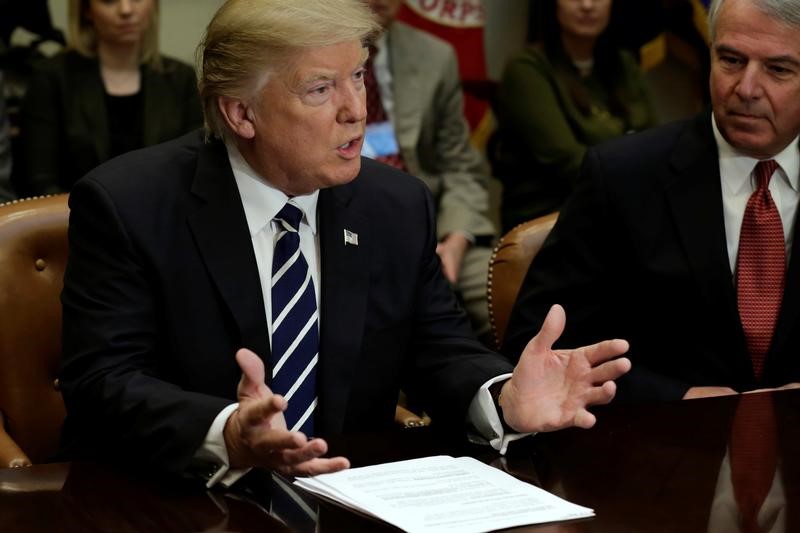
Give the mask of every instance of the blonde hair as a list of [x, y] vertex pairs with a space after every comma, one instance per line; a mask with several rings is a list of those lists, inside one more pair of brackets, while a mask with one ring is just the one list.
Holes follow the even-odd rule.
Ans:
[[198, 88], [204, 112], [207, 136], [224, 137], [228, 129], [218, 107], [219, 96], [246, 100], [263, 87], [270, 75], [286, 66], [293, 54], [304, 48], [322, 47], [356, 40], [364, 43], [380, 31], [380, 27], [368, 6], [361, 0], [227, 0], [213, 17], [197, 50], [196, 59], [199, 76]]
[[[97, 56], [97, 35], [92, 21], [85, 16], [91, 0], [69, 0], [67, 36], [67, 44], [69, 48], [74, 50], [86, 57], [92, 58]], [[159, 71], [162, 67], [159, 46], [159, 0], [153, 0], [153, 6], [148, 27], [144, 32], [140, 49], [140, 63], [148, 65]]]

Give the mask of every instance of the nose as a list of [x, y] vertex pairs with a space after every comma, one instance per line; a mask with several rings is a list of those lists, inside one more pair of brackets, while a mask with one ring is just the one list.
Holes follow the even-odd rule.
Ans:
[[341, 123], [353, 123], [365, 121], [367, 116], [366, 103], [366, 90], [363, 84], [352, 83], [348, 83], [340, 93], [341, 97], [337, 119]]
[[133, 0], [120, 0], [118, 4], [119, 9], [119, 13], [124, 16], [128, 16], [132, 13], [133, 9], [133, 5], [132, 4]]
[[595, 0], [579, 0], [580, 4], [580, 7], [585, 10], [589, 10], [590, 9], [594, 6]]
[[761, 80], [763, 73], [760, 65], [754, 62], [750, 62], [743, 70], [740, 78], [735, 88], [736, 94], [743, 100], [750, 100], [758, 98], [763, 95], [763, 86]]

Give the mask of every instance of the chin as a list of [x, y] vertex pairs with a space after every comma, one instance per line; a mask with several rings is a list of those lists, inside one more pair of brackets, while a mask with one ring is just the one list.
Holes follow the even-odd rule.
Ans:
[[321, 186], [320, 188], [327, 188], [342, 185], [349, 183], [355, 179], [359, 173], [360, 169], [360, 157], [353, 161], [355, 164], [348, 165], [348, 168], [344, 169], [339, 169], [335, 172], [328, 174], [320, 180]]
[[736, 136], [731, 138], [730, 144], [738, 151], [746, 155], [759, 159], [768, 158], [773, 156], [770, 149], [771, 143], [759, 139], [755, 139], [750, 136]]

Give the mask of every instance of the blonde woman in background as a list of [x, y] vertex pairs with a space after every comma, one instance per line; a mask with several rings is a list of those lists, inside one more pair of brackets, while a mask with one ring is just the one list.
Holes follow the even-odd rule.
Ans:
[[195, 73], [190, 66], [160, 54], [158, 43], [159, 0], [69, 0], [67, 49], [58, 55], [42, 62], [33, 74], [23, 106], [22, 132], [24, 141], [25, 170], [20, 188], [25, 196], [68, 191], [79, 178], [102, 162], [125, 152], [171, 139], [202, 125], [202, 115], [197, 94]]

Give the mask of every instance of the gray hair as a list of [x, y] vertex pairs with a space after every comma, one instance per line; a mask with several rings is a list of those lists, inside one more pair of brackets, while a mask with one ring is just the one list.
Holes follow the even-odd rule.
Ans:
[[305, 48], [323, 47], [351, 41], [359, 41], [364, 43], [380, 31], [380, 27], [369, 7], [361, 0], [227, 0], [213, 17], [197, 50], [196, 58], [199, 75], [198, 87], [204, 112], [207, 136], [225, 137], [227, 129], [218, 107], [218, 97], [248, 99], [264, 85], [271, 74], [286, 66], [293, 54]]
[[[771, 18], [790, 26], [800, 28], [800, 0], [749, 0], [755, 8], [761, 11]], [[713, 0], [709, 8], [708, 17], [709, 36], [713, 43], [716, 36], [716, 26], [719, 13], [722, 6], [726, 0]]]

